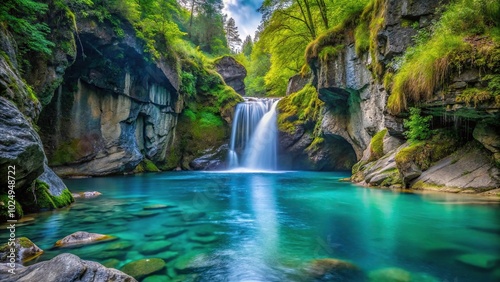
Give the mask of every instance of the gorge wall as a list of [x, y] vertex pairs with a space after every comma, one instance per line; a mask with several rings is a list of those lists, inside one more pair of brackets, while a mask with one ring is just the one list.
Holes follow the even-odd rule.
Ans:
[[[412, 144], [407, 142], [404, 133], [403, 120], [408, 118], [408, 111], [395, 112], [391, 110], [392, 78], [398, 71], [405, 52], [415, 45], [415, 41], [421, 32], [432, 28], [443, 12], [443, 1], [372, 1], [372, 6], [339, 27], [335, 27], [319, 37], [309, 45], [306, 54], [312, 76], [309, 80], [310, 84], [299, 90], [305, 84], [296, 77], [292, 78], [288, 87], [296, 91], [279, 103], [280, 152], [286, 160], [285, 168], [320, 170], [343, 169], [348, 170], [353, 167], [353, 181], [367, 185], [461, 192], [482, 192], [499, 188], [498, 151], [498, 138], [500, 114], [500, 104], [492, 98], [476, 104], [462, 98], [469, 88], [483, 89], [487, 83], [481, 79], [495, 73], [500, 59], [493, 59], [489, 68], [479, 68], [465, 61], [461, 69], [454, 69], [451, 62], [442, 84], [435, 87], [432, 95], [413, 105], [421, 108], [422, 114], [432, 116], [431, 126], [434, 136], [429, 140]], [[480, 44], [486, 44], [496, 52], [500, 49], [499, 44], [483, 36], [478, 44], [472, 44], [473, 51]], [[369, 46], [360, 48], [360, 27], [369, 32]]]

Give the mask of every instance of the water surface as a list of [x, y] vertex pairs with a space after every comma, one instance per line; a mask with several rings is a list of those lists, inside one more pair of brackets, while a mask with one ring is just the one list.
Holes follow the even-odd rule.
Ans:
[[[39, 215], [34, 224], [19, 227], [17, 237], [26, 236], [46, 251], [38, 260], [47, 260], [62, 252], [71, 252], [85, 259], [98, 261], [119, 268], [128, 262], [143, 258], [163, 256], [167, 262], [167, 269], [159, 273], [165, 280], [169, 277], [182, 281], [307, 281], [303, 274], [312, 260], [320, 258], [337, 258], [353, 262], [368, 276], [371, 271], [386, 268], [399, 268], [430, 281], [498, 281], [500, 265], [497, 261], [496, 267], [480, 267], [460, 262], [460, 257], [471, 254], [498, 258], [500, 253], [500, 205], [473, 204], [475, 200], [456, 195], [420, 195], [359, 187], [338, 180], [349, 175], [338, 173], [299, 172], [247, 173], [172, 172], [141, 175], [64, 180], [72, 192], [99, 190], [103, 195], [94, 199], [79, 200], [69, 208]], [[79, 230], [113, 235], [119, 237], [118, 241], [68, 249], [50, 249], [54, 242]], [[183, 273], [174, 270], [175, 263], [190, 257], [197, 258], [203, 267]], [[143, 208], [155, 204], [169, 204], [175, 207], [144, 213]], [[156, 251], [143, 251], [151, 244], [160, 244], [170, 240], [172, 246]], [[2, 242], [9, 235], [2, 231]], [[201, 243], [199, 237], [210, 238]], [[123, 243], [123, 249], [117, 246], [117, 242]]]

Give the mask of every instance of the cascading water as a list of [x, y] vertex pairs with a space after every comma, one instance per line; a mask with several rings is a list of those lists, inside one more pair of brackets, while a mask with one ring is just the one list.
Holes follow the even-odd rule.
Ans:
[[230, 169], [239, 168], [254, 170], [272, 170], [276, 169], [277, 157], [276, 159], [277, 143], [277, 116], [276, 107], [279, 100], [265, 98], [261, 99], [251, 98], [246, 98], [245, 101], [237, 105], [235, 112], [230, 143], [230, 149], [228, 155], [228, 163]]

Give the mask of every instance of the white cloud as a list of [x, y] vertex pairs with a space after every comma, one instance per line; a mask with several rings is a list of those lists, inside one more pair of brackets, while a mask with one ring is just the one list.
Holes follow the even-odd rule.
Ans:
[[223, 0], [224, 6], [223, 13], [227, 14], [229, 19], [231, 17], [235, 20], [241, 39], [244, 40], [247, 35], [251, 35], [253, 39], [256, 30], [261, 20], [261, 14], [256, 10], [261, 4], [263, 0]]

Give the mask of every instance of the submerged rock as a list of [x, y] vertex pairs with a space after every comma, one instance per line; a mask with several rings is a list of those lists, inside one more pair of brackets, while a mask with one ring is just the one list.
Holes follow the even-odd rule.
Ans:
[[500, 265], [500, 256], [495, 256], [488, 254], [484, 254], [478, 253], [480, 254], [465, 254], [458, 257], [457, 256], [457, 261], [467, 265], [483, 269], [491, 269], [495, 267], [496, 265]]
[[171, 278], [165, 275], [152, 275], [154, 276], [149, 276], [145, 278], [142, 282], [161, 282], [172, 281]]
[[195, 252], [190, 252], [176, 259], [174, 266], [175, 270], [180, 273], [190, 273], [197, 272], [212, 266], [215, 262], [209, 259], [209, 258], [206, 254], [202, 254]]
[[188, 230], [184, 228], [176, 228], [174, 229], [170, 229], [166, 231], [163, 233], [165, 238], [171, 238], [176, 237], [186, 232]]
[[406, 270], [400, 268], [394, 267], [379, 269], [372, 271], [368, 274], [369, 282], [439, 282], [439, 280], [425, 273], [412, 273]]
[[207, 244], [215, 242], [219, 239], [217, 236], [211, 235], [209, 236], [193, 236], [189, 238], [190, 241], [198, 243]]
[[309, 277], [316, 279], [328, 281], [357, 281], [363, 278], [363, 273], [357, 266], [350, 262], [338, 259], [328, 258], [318, 259], [312, 261], [306, 268], [306, 272]]
[[152, 241], [154, 242], [150, 242], [143, 246], [141, 250], [141, 253], [146, 254], [153, 254], [166, 250], [171, 247], [173, 243], [169, 241]]
[[158, 210], [171, 208], [175, 207], [174, 205], [162, 204], [154, 204], [152, 205], [151, 205], [143, 207], [144, 210]]
[[88, 199], [89, 198], [94, 198], [99, 196], [103, 194], [97, 191], [92, 191], [90, 192], [86, 191], [88, 192], [72, 193], [72, 194], [74, 198], [84, 198]]
[[157, 273], [164, 269], [166, 265], [162, 259], [156, 258], [151, 258], [149, 259], [143, 259], [135, 261], [128, 263], [121, 268], [121, 272], [122, 271], [127, 274], [132, 276], [137, 279], [140, 280], [145, 277], [152, 274]]
[[57, 241], [55, 244], [56, 247], [63, 247], [81, 245], [85, 244], [89, 244], [98, 242], [103, 241], [114, 240], [118, 238], [116, 237], [102, 234], [94, 233], [90, 233], [82, 231], [79, 231], [67, 236], [62, 239]]
[[27, 267], [17, 266], [14, 274], [7, 272], [11, 268], [6, 264], [0, 264], [0, 280], [4, 282], [30, 282], [34, 281], [47, 282], [78, 282], [82, 281], [95, 282], [107, 281], [122, 282], [137, 282], [134, 278], [122, 272], [115, 269], [107, 268], [96, 262], [81, 260], [78, 256], [66, 253], [57, 256], [51, 260], [38, 263]]
[[30, 240], [25, 237], [21, 237], [14, 240], [14, 245], [12, 246], [8, 245], [8, 243], [4, 244], [5, 245], [0, 246], [0, 262], [12, 262], [8, 256], [11, 254], [10, 251], [11, 249], [15, 249], [15, 259], [14, 257], [16, 263], [22, 263], [27, 262], [34, 259], [43, 254], [43, 250], [41, 249]]

